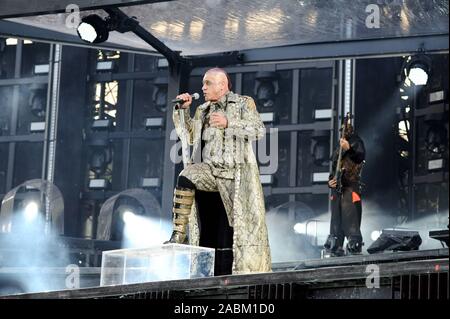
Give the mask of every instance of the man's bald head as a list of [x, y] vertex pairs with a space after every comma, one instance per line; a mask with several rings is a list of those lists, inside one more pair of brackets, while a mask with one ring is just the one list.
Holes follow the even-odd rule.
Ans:
[[208, 70], [205, 74], [203, 78], [203, 83], [202, 90], [206, 101], [216, 101], [229, 92], [231, 88], [231, 82], [229, 77], [226, 71], [220, 68], [214, 68]]
[[215, 68], [209, 69], [205, 74], [206, 76], [206, 73], [210, 73], [215, 75], [217, 76], [219, 80], [224, 81], [229, 91], [230, 90], [232, 89], [232, 85], [231, 80], [228, 74], [224, 69], [215, 67], [217, 68]]

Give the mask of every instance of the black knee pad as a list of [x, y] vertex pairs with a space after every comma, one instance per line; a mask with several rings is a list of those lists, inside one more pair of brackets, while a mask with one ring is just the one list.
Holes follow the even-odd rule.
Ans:
[[187, 177], [183, 176], [179, 176], [178, 178], [177, 185], [178, 188], [183, 188], [194, 189], [195, 191], [195, 186]]

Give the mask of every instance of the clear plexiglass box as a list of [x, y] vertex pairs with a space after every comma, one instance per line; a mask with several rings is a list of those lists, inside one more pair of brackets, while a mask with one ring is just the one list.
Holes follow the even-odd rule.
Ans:
[[198, 278], [205, 277], [209, 277], [214, 275], [214, 265], [215, 249], [202, 247], [179, 244], [163, 244], [165, 245], [154, 246], [146, 248], [139, 248], [104, 251], [102, 255], [101, 275], [100, 286], [128, 284], [157, 281]]

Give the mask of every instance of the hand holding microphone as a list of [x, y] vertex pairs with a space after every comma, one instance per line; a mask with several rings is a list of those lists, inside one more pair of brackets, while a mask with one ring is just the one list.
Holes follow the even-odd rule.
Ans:
[[[189, 93], [185, 93], [183, 94], [177, 95], [176, 99], [172, 100], [172, 103], [176, 103], [179, 104], [175, 106], [175, 109], [183, 108], [184, 109], [188, 108], [192, 103], [193, 100], [197, 100], [199, 98], [199, 94], [197, 93], [195, 93], [191, 95]], [[180, 103], [182, 103], [181, 106], [180, 105]]]

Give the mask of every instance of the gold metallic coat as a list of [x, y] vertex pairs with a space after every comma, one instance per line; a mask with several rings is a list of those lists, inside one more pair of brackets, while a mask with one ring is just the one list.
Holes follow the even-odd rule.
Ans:
[[[243, 96], [231, 92], [226, 95], [224, 112], [228, 121], [228, 125], [223, 134], [226, 143], [235, 141], [239, 147], [225, 147], [222, 155], [225, 163], [230, 163], [229, 168], [224, 171], [223, 167], [216, 172], [212, 166], [212, 173], [216, 178], [217, 186], [226, 210], [228, 219], [233, 229], [233, 263], [232, 270], [233, 274], [239, 274], [255, 272], [266, 272], [271, 271], [271, 258], [265, 216], [265, 209], [263, 192], [259, 176], [259, 171], [255, 156], [253, 152], [251, 142], [263, 137], [265, 133], [265, 128], [257, 111], [254, 101], [251, 97]], [[199, 162], [197, 155], [201, 146], [202, 128], [211, 102], [206, 102], [197, 108], [193, 118], [185, 111], [185, 124], [189, 145], [192, 145], [192, 155], [189, 162]], [[199, 231], [196, 205], [193, 204], [189, 224], [189, 244], [198, 246], [199, 240]], [[178, 111], [173, 111], [173, 119], [176, 131], [180, 138], [183, 131], [180, 125], [180, 117]], [[227, 177], [232, 177], [234, 183], [227, 182]]]

